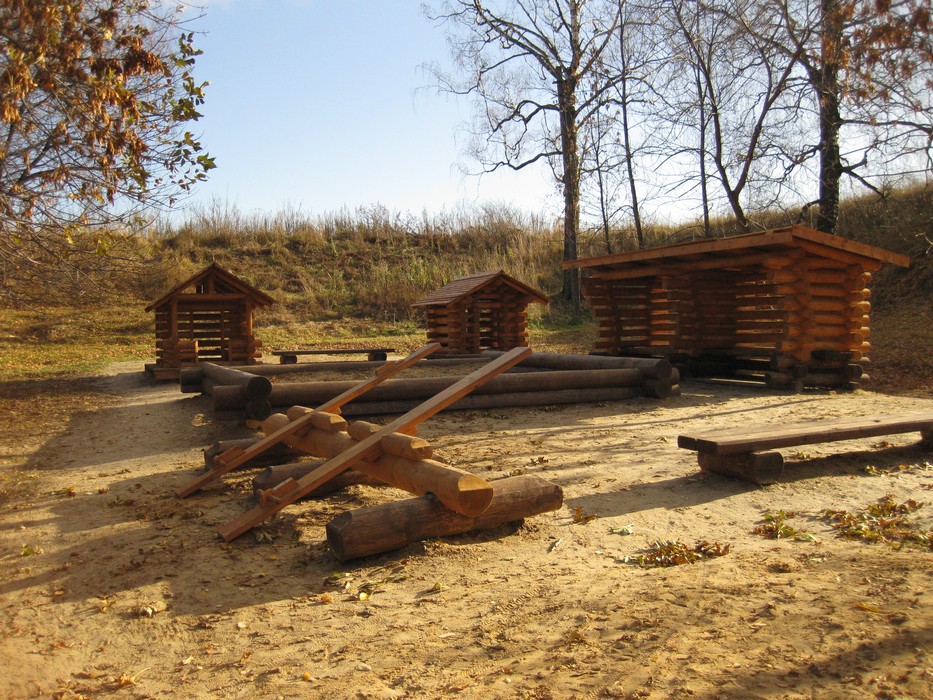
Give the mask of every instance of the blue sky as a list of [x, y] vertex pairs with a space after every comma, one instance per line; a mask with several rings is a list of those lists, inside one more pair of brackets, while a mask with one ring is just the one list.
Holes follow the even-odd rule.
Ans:
[[217, 167], [187, 204], [205, 204], [216, 198], [246, 212], [275, 212], [289, 207], [313, 215], [381, 204], [396, 212], [448, 212], [461, 204], [508, 203], [528, 212], [559, 213], [560, 205], [548, 172], [542, 170], [463, 178], [457, 164], [478, 168], [463, 153], [465, 137], [457, 128], [469, 118], [470, 104], [430, 90], [431, 77], [420, 68], [425, 63], [449, 64], [445, 34], [424, 17], [419, 2], [376, 0], [208, 0], [203, 16], [189, 27], [205, 33], [195, 41], [205, 53], [197, 59], [196, 76], [209, 83], [203, 117], [195, 126], [205, 147], [216, 159]]

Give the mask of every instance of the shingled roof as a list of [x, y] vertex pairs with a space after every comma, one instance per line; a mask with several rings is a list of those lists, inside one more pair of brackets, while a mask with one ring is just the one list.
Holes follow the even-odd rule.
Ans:
[[212, 278], [211, 285], [214, 289], [214, 293], [231, 294], [241, 294], [251, 299], [256, 306], [268, 306], [274, 303], [273, 299], [263, 292], [238, 278], [215, 263], [212, 263], [188, 279], [174, 287], [157, 300], [148, 305], [144, 311], [148, 312], [157, 308], [173, 297], [186, 293], [186, 290], [192, 289]]
[[787, 227], [718, 239], [704, 240], [656, 248], [643, 249], [632, 252], [567, 261], [563, 263], [564, 269], [594, 269], [626, 267], [633, 276], [655, 276], [661, 274], [677, 274], [679, 265], [688, 266], [699, 264], [710, 265], [740, 263], [741, 255], [751, 253], [773, 253], [791, 248], [802, 249], [814, 255], [844, 260], [854, 258], [909, 267], [910, 260], [906, 256], [838, 236], [820, 232], [798, 224]]
[[413, 303], [412, 306], [446, 306], [454, 304], [486, 287], [496, 283], [503, 283], [527, 298], [529, 302], [549, 303], [549, 298], [542, 293], [506, 274], [500, 269], [464, 276], [454, 280], [420, 300]]

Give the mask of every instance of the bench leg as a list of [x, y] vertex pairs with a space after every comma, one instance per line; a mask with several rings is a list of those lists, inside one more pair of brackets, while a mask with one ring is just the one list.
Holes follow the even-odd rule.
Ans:
[[280, 355], [280, 364], [297, 364], [297, 355], [288, 354]]
[[928, 449], [933, 449], [933, 429], [929, 430], [921, 430], [921, 438], [920, 445]]
[[698, 459], [699, 467], [703, 470], [743, 479], [759, 485], [764, 485], [776, 482], [781, 476], [783, 472], [783, 458], [779, 452], [756, 452], [725, 456], [721, 456], [706, 452], [698, 452]]
[[387, 353], [380, 351], [369, 352], [368, 357], [368, 361], [387, 361]]

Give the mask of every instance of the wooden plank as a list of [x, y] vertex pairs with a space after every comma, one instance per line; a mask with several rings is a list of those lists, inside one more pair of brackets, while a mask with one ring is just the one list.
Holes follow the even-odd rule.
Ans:
[[421, 423], [471, 392], [477, 386], [500, 374], [533, 354], [530, 349], [522, 347], [513, 349], [465, 377], [455, 384], [388, 424], [378, 432], [331, 459], [315, 471], [298, 481], [288, 480], [277, 486], [268, 503], [258, 505], [240, 517], [220, 528], [217, 532], [227, 541], [234, 539], [333, 477], [361, 461], [381, 454], [381, 438], [395, 432], [408, 434]]
[[933, 412], [925, 411], [892, 416], [875, 416], [851, 418], [835, 421], [800, 423], [780, 427], [766, 426], [678, 436], [678, 447], [722, 455], [726, 455], [818, 443], [878, 436], [933, 429]]
[[[185, 497], [207, 485], [229, 471], [261, 454], [266, 450], [277, 444], [287, 435], [294, 434], [307, 426], [312, 425], [312, 412], [275, 432], [259, 440], [246, 450], [234, 449], [217, 456], [214, 461], [214, 468], [204, 473], [176, 493], [178, 497]], [[358, 384], [317, 408], [319, 412], [339, 413], [340, 407], [365, 393], [388, 378], [411, 366], [440, 348], [439, 344], [433, 343], [418, 349], [405, 358], [395, 363], [386, 363], [375, 376]]]

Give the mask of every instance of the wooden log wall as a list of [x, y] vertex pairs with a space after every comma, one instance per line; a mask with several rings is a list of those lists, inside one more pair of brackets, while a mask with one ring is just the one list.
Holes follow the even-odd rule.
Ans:
[[[808, 387], [856, 388], [868, 380], [863, 365], [869, 352], [870, 275], [881, 263], [842, 251], [803, 247], [778, 253], [738, 256], [733, 259], [702, 259], [692, 263], [673, 261], [665, 274], [661, 265], [647, 277], [642, 269], [592, 269], [592, 276], [584, 279], [584, 291], [597, 318], [596, 353], [618, 354], [651, 352], [659, 356], [685, 355], [690, 360], [681, 367], [694, 375], [728, 377], [760, 381], [772, 387], [799, 390]], [[766, 362], [768, 366], [750, 367], [748, 361]]]
[[167, 303], [155, 310], [155, 326], [157, 365], [165, 367], [176, 367], [187, 366], [190, 361], [180, 360], [177, 348], [179, 344], [188, 341], [197, 341], [197, 360], [220, 361], [241, 364], [251, 364], [261, 357], [261, 343], [252, 334], [251, 307], [238, 300], [216, 301], [206, 300], [202, 302]]
[[516, 347], [527, 347], [527, 299], [515, 293], [511, 288], [504, 284], [496, 287], [487, 287], [464, 299], [446, 306], [427, 307], [428, 341], [441, 343], [444, 353], [476, 353], [483, 349], [507, 350]]

